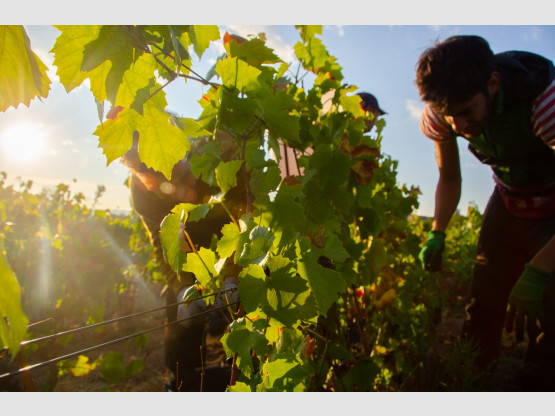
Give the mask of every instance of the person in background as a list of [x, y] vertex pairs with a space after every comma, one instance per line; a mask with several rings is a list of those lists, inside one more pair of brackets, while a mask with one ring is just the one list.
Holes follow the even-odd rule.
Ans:
[[[180, 271], [178, 275], [164, 259], [160, 238], [161, 223], [176, 205], [183, 202], [194, 204], [207, 203], [210, 196], [219, 192], [218, 188], [210, 186], [201, 180], [195, 178], [186, 157], [174, 166], [170, 181], [161, 173], [147, 167], [139, 158], [139, 132], [134, 132], [132, 148], [122, 157], [122, 163], [130, 169], [129, 186], [131, 193], [131, 205], [140, 218], [148, 232], [160, 269], [167, 283], [163, 291], [167, 305], [173, 305], [166, 309], [166, 323], [183, 320], [166, 328], [164, 343], [165, 365], [172, 375], [170, 383], [165, 386], [167, 391], [200, 391], [201, 385], [200, 370], [204, 365], [200, 347], [204, 345], [206, 330], [210, 335], [218, 337], [222, 335], [227, 325], [227, 321], [220, 311], [209, 312], [204, 299], [198, 299], [189, 303], [175, 304], [182, 301], [186, 291], [195, 284], [195, 275], [189, 272]], [[187, 231], [196, 248], [210, 247], [213, 235], [221, 236], [221, 228], [232, 220], [221, 205], [217, 205], [201, 220], [187, 223]], [[220, 275], [225, 276], [223, 285], [228, 293], [226, 299], [220, 299], [218, 303], [224, 305], [227, 299], [232, 303], [238, 301], [238, 265], [226, 264]], [[226, 366], [219, 371], [213, 371], [203, 380], [203, 391], [224, 391], [230, 379], [230, 368]], [[227, 135], [220, 133], [215, 136], [222, 144], [222, 160], [230, 158], [235, 149], [235, 142]], [[226, 197], [234, 200], [229, 205], [240, 206], [243, 195], [239, 186], [229, 191]], [[186, 241], [182, 249], [186, 252], [194, 251]], [[200, 317], [187, 318], [205, 312]], [[117, 115], [109, 113], [108, 118], [113, 118]]]
[[[282, 179], [283, 179], [289, 176], [300, 176], [303, 174], [302, 170], [298, 165], [297, 160], [303, 153], [286, 145], [281, 141], [279, 142], [280, 150], [280, 158], [279, 163]], [[366, 115], [365, 121], [366, 123], [366, 128], [363, 133], [369, 133], [375, 125], [379, 117], [388, 114], [380, 108], [377, 98], [373, 95], [367, 92], [360, 92], [356, 94], [362, 99], [360, 104]], [[312, 155], [313, 149], [311, 148], [307, 148], [304, 153], [306, 155]], [[323, 113], [329, 111], [329, 105], [324, 104]], [[275, 161], [277, 159], [271, 150], [271, 156]], [[333, 91], [331, 91], [328, 95], [333, 95]], [[374, 152], [375, 157], [380, 155]], [[322, 101], [327, 101], [324, 97]], [[365, 163], [366, 161], [361, 162]]]
[[476, 343], [478, 348], [476, 366], [478, 370], [494, 369], [504, 325], [508, 331], [516, 329], [517, 338], [521, 340], [525, 324], [529, 338], [527, 353], [517, 379], [523, 390], [555, 390], [555, 280], [552, 275], [555, 267], [555, 87], [553, 62], [530, 52], [514, 51], [493, 54], [487, 41], [477, 36], [454, 36], [426, 50], [420, 57], [416, 67], [416, 84], [425, 106], [420, 125], [422, 133], [434, 141], [439, 177], [435, 197], [435, 209], [432, 229], [420, 254], [423, 267], [430, 271], [439, 271], [445, 243], [445, 230], [459, 202], [462, 184], [457, 136], [467, 140], [471, 152], [483, 163], [491, 167], [495, 184], [493, 193], [484, 212], [463, 332], [464, 336]]

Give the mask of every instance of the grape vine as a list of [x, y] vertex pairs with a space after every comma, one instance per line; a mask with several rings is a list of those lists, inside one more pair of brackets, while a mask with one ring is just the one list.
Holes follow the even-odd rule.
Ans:
[[[423, 273], [415, 257], [423, 235], [407, 219], [417, 206], [418, 189], [396, 184], [397, 162], [380, 152], [384, 120], [378, 120], [376, 133], [364, 134], [366, 123], [356, 86], [344, 82], [341, 67], [322, 42], [320, 26], [298, 26], [299, 39], [294, 48], [298, 64], [285, 63], [266, 44], [264, 34], [244, 39], [226, 33], [221, 38], [218, 26], [56, 26], [60, 33], [52, 50], [59, 78], [68, 93], [89, 78], [91, 91], [97, 101], [101, 122], [94, 132], [109, 164], [124, 155], [132, 147], [134, 131], [139, 133], [139, 156], [146, 165], [170, 178], [174, 164], [188, 155], [194, 175], [221, 190], [203, 205], [179, 204], [162, 224], [163, 247], [173, 267], [193, 272], [203, 293], [214, 293], [222, 286], [221, 265], [227, 261], [240, 266], [239, 287], [242, 307], [222, 340], [227, 355], [234, 358], [240, 374], [228, 391], [365, 391], [398, 389], [421, 363], [419, 356], [425, 347], [431, 320], [440, 300], [430, 301], [435, 285], [434, 279]], [[18, 34], [6, 47], [30, 76], [20, 79], [27, 96], [12, 96], [0, 105], [1, 109], [47, 95], [49, 82], [39, 59], [31, 53], [23, 28], [1, 28], [4, 32]], [[184, 222], [200, 220], [221, 204], [230, 214], [230, 222], [222, 228], [222, 238], [210, 247], [185, 255], [178, 250]], [[209, 88], [199, 100], [203, 110], [199, 119], [171, 116], [166, 110], [165, 86], [175, 82], [200, 82]], [[211, 42], [222, 41], [226, 52], [205, 77], [192, 70], [192, 53], [201, 59]], [[280, 143], [303, 154], [296, 160], [303, 173], [282, 179], [279, 167]], [[16, 351], [24, 314], [12, 308], [8, 315], [12, 331], [3, 330], [1, 339]], [[230, 138], [233, 145], [224, 159], [220, 134]], [[117, 116], [105, 119], [104, 105], [118, 110]], [[236, 195], [238, 187], [245, 196], [238, 206]], [[6, 83], [0, 80], [0, 90], [7, 90]], [[279, 158], [269, 158], [267, 148]], [[324, 96], [331, 98], [324, 109]]]

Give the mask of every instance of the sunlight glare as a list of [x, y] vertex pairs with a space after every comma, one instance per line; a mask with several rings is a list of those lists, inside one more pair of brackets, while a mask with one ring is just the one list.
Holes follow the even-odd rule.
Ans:
[[0, 138], [0, 143], [3, 153], [10, 159], [17, 162], [27, 163], [36, 160], [42, 154], [46, 147], [44, 134], [42, 130], [42, 125], [31, 123], [21, 123], [4, 130]]

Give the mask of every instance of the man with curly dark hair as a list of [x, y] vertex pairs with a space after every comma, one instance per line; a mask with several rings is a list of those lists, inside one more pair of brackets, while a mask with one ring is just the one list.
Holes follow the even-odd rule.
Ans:
[[426, 103], [420, 126], [423, 133], [434, 141], [439, 175], [435, 198], [434, 220], [428, 239], [420, 254], [420, 259], [425, 270], [436, 271], [441, 268], [441, 257], [445, 244], [445, 230], [459, 202], [462, 182], [457, 137], [467, 139], [470, 151], [482, 162], [492, 168], [496, 185], [485, 211], [477, 250], [464, 330], [464, 335], [477, 343], [479, 353], [476, 363], [479, 369], [492, 368], [499, 351], [503, 327], [515, 331], [521, 339], [525, 321], [530, 339], [524, 366], [519, 377], [522, 388], [528, 390], [553, 390], [555, 369], [555, 280], [553, 274], [555, 267], [555, 76], [553, 62], [530, 52], [512, 51], [494, 54], [486, 40], [477, 36], [453, 36], [425, 51], [416, 65], [416, 81], [421, 99]]

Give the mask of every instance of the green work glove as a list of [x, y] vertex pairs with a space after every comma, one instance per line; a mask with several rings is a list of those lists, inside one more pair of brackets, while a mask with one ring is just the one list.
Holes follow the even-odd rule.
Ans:
[[435, 230], [428, 233], [428, 239], [421, 251], [420, 250], [419, 258], [425, 271], [440, 271], [442, 254], [445, 247], [445, 231]]
[[527, 329], [530, 340], [534, 341], [541, 331], [536, 323], [538, 318], [541, 318], [542, 300], [546, 285], [552, 274], [545, 270], [527, 263], [523, 272], [511, 291], [509, 298], [509, 304], [506, 321], [506, 328], [507, 332], [511, 332], [514, 326], [516, 336], [519, 341], [523, 339], [524, 321], [527, 316]]

